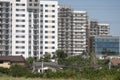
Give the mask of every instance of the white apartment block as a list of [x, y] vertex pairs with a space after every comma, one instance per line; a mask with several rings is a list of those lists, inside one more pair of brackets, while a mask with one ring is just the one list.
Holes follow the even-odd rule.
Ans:
[[98, 27], [99, 31], [98, 29], [98, 34], [102, 36], [105, 36], [110, 34], [110, 25], [109, 24], [99, 23], [98, 22]]
[[87, 46], [86, 41], [87, 40], [86, 37], [87, 39], [86, 35], [87, 23], [87, 18], [88, 20], [87, 16], [87, 12], [85, 11], [74, 11], [73, 14], [73, 54], [75, 55], [79, 55], [84, 52], [86, 52], [86, 44]]
[[89, 20], [89, 34], [90, 38], [92, 36], [99, 36], [97, 35], [101, 36], [105, 36], [110, 34], [110, 25], [109, 24], [101, 23], [100, 23], [96, 20]]
[[54, 53], [57, 49], [57, 40], [58, 17], [57, 18], [58, 10], [58, 3], [57, 1], [47, 0], [0, 0], [0, 54], [3, 55], [22, 55], [26, 58], [31, 57], [39, 58], [42, 57], [43, 54], [48, 53], [54, 54]]
[[42, 54], [49, 53], [55, 54], [53, 53], [57, 50], [58, 46], [58, 3], [59, 2], [55, 1], [50, 0], [52, 1], [46, 1], [42, 0], [44, 1], [41, 0], [40, 3], [40, 14], [39, 12], [40, 18], [40, 22], [39, 20], [40, 24], [40, 43], [41, 41], [40, 46], [40, 51]]

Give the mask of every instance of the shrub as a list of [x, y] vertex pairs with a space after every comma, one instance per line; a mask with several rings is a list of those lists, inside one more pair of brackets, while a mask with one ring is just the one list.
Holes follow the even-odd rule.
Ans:
[[7, 68], [0, 67], [0, 73], [7, 74], [9, 73], [9, 69]]
[[28, 75], [28, 70], [26, 68], [19, 65], [14, 65], [10, 67], [10, 75], [14, 77], [21, 77], [26, 76], [27, 73]]

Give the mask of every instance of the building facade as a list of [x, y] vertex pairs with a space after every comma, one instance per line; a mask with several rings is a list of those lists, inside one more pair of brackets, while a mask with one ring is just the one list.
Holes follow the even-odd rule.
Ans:
[[114, 36], [95, 36], [92, 40], [91, 49], [93, 49], [98, 56], [104, 55], [111, 56], [119, 56], [120, 54], [120, 37]]
[[62, 50], [69, 54], [70, 55], [74, 54], [73, 53], [73, 9], [69, 6], [60, 5], [58, 9], [58, 49]]
[[91, 37], [94, 36], [99, 36], [97, 35], [101, 36], [105, 36], [110, 34], [110, 25], [108, 24], [100, 23], [96, 20], [89, 20], [89, 34]]
[[47, 0], [0, 0], [0, 38], [1, 38], [0, 43], [0, 54], [3, 55], [23, 55], [25, 58], [30, 57], [40, 58], [44, 54], [49, 53], [54, 54], [58, 47], [57, 43], [58, 41], [57, 35], [58, 29], [58, 3], [57, 1]]
[[88, 15], [87, 17], [87, 12], [85, 11], [74, 11], [73, 14], [73, 30], [72, 28], [73, 32], [72, 30], [73, 34], [73, 55], [79, 55], [83, 53], [84, 52], [86, 52], [86, 46], [87, 48], [86, 44], [87, 45], [86, 41], [87, 39], [86, 40], [87, 36], [87, 32], [86, 31], [88, 23], [87, 25], [88, 22], [87, 21], [88, 17], [87, 19]]

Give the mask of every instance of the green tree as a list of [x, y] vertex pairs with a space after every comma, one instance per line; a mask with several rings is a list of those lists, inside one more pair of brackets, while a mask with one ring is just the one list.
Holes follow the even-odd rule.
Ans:
[[28, 72], [28, 70], [26, 68], [19, 65], [12, 65], [10, 68], [10, 75], [14, 77], [20, 77], [25, 76]]
[[26, 59], [26, 63], [29, 68], [31, 68], [32, 65], [35, 60], [33, 57], [30, 57]]
[[62, 50], [57, 50], [56, 53], [57, 60], [59, 64], [63, 63], [63, 62], [67, 57], [68, 56], [67, 53], [66, 53]]
[[51, 58], [51, 54], [49, 53], [48, 53], [44, 55], [43, 61], [48, 62], [49, 62]]
[[67, 57], [67, 53], [66, 53], [62, 50], [57, 50], [56, 53], [58, 59], [65, 59]]

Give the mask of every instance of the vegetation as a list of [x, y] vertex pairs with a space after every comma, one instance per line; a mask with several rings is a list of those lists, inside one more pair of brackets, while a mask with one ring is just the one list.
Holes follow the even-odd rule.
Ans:
[[[67, 54], [60, 50], [57, 50], [56, 52], [56, 56], [55, 54], [54, 59], [57, 59], [59, 63], [59, 64], [64, 65], [64, 68], [62, 70], [58, 70], [55, 72], [53, 72], [50, 70], [44, 73], [34, 73], [26, 68], [18, 65], [14, 65], [9, 68], [11, 69], [4, 68], [0, 68], [0, 80], [31, 80], [62, 80], [68, 79], [73, 80], [120, 80], [120, 72], [119, 68], [113, 67], [115, 68], [109, 69], [108, 68], [108, 64], [109, 60], [108, 59], [102, 60], [97, 59], [93, 51], [91, 54], [88, 55], [91, 57], [84, 57], [87, 55], [81, 55], [68, 57]], [[33, 62], [34, 60], [35, 62], [34, 58], [28, 58], [27, 61], [27, 65], [31, 66]], [[45, 61], [49, 61], [51, 58], [49, 54], [48, 54], [44, 56], [45, 60], [44, 58]], [[18, 78], [16, 77], [20, 77], [20, 79]], [[17, 78], [12, 78], [15, 77]]]

